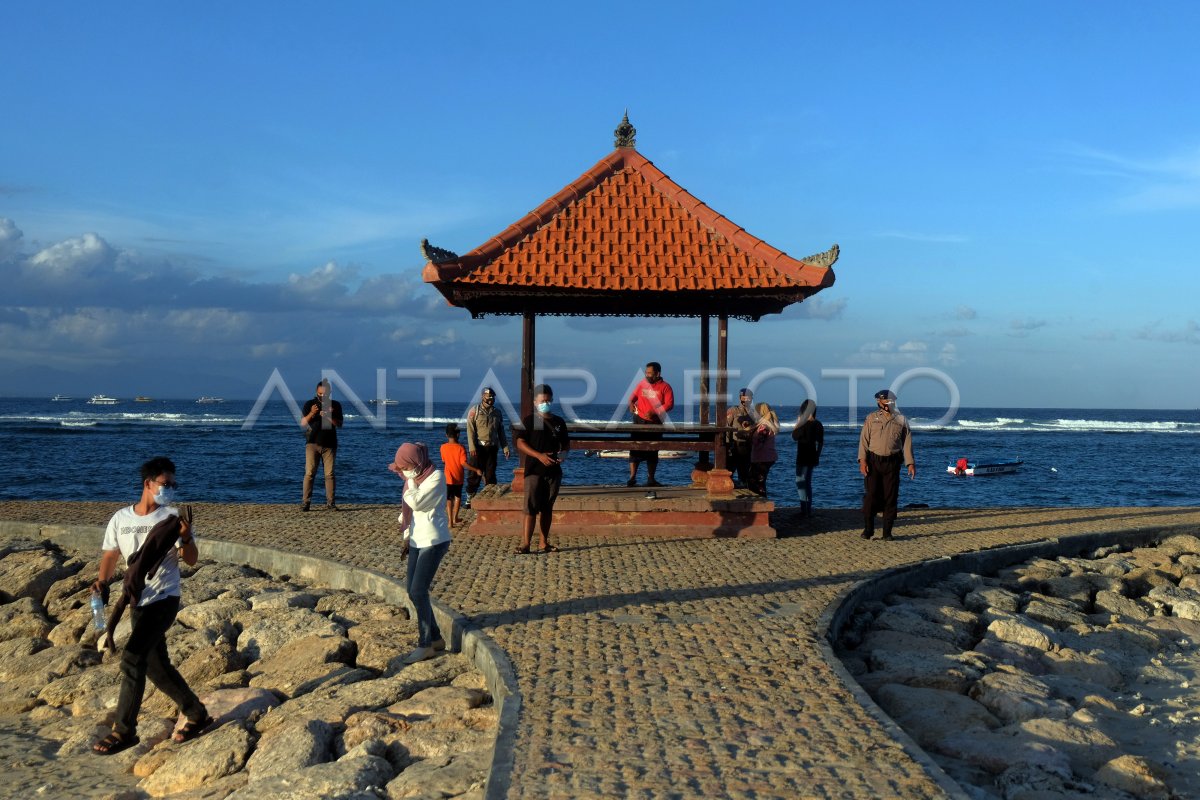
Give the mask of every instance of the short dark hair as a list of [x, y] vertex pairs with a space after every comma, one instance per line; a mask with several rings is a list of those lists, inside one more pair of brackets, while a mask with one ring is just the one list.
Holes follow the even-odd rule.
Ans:
[[445, 434], [449, 437], [456, 437], [459, 433], [459, 428], [456, 422], [451, 422], [446, 425], [445, 430]]
[[540, 394], [544, 394], [553, 397], [553, 389], [547, 384], [537, 384], [533, 390], [533, 396], [535, 397]]
[[323, 378], [316, 383], [316, 388], [324, 387], [328, 390], [331, 388], [328, 380]]
[[662, 370], [660, 362], [652, 361], [646, 364], [646, 368], [651, 368], [657, 373], [661, 373]]
[[142, 480], [144, 481], [153, 479], [167, 473], [174, 473], [176, 469], [175, 465], [169, 458], [160, 456], [152, 458], [141, 465], [140, 471]]

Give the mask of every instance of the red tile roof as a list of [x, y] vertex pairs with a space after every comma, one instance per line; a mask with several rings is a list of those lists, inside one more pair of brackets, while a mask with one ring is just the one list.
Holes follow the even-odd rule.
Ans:
[[432, 247], [425, 250], [430, 259], [423, 271], [425, 281], [435, 283], [453, 304], [472, 306], [463, 300], [487, 291], [548, 296], [641, 293], [701, 293], [705, 296], [750, 293], [788, 294], [793, 303], [833, 284], [837, 247], [806, 260], [795, 259], [754, 236], [699, 201], [631, 147], [618, 147], [584, 174], [503, 232], [461, 257]]

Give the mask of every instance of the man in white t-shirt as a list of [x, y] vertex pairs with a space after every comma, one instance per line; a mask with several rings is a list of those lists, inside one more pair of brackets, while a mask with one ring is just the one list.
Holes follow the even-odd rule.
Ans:
[[[174, 621], [180, 605], [179, 557], [192, 566], [198, 561], [198, 551], [189, 523], [181, 519], [179, 537], [153, 575], [148, 578], [136, 607], [131, 610], [132, 631], [122, 653], [120, 694], [111, 733], [93, 745], [94, 752], [105, 754], [120, 752], [138, 743], [136, 728], [147, 677], [174, 702], [187, 721], [174, 736], [175, 742], [184, 742], [196, 737], [212, 722], [205, 707], [170, 662], [165, 635]], [[103, 540], [98, 580], [93, 584], [94, 591], [102, 591], [112, 579], [119, 559], [129, 560], [141, 548], [156, 525], [180, 514], [173, 504], [176, 487], [174, 463], [164, 457], [157, 457], [141, 465], [142, 495], [138, 502], [116, 512], [109, 522]]]

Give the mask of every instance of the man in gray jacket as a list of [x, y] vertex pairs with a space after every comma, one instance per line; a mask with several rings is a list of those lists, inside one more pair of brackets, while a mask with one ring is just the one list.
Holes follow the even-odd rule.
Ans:
[[[490, 387], [485, 387], [481, 394], [481, 402], [468, 411], [466, 424], [468, 455], [472, 464], [483, 473], [482, 480], [485, 486], [497, 484], [496, 472], [498, 457], [498, 452], [502, 451], [506, 459], [510, 456], [502, 414], [495, 406], [496, 392]], [[471, 472], [467, 480], [467, 488], [468, 496], [472, 496], [479, 490], [481, 479], [479, 474]]]

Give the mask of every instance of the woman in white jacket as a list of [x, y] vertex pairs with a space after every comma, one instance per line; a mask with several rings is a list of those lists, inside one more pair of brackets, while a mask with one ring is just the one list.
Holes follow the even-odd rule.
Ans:
[[404, 478], [402, 511], [399, 518], [403, 539], [401, 558], [409, 556], [407, 568], [407, 590], [416, 612], [419, 636], [417, 648], [405, 658], [405, 663], [411, 664], [431, 658], [439, 651], [445, 649], [445, 642], [434, 618], [430, 597], [430, 587], [439, 565], [450, 545], [451, 537], [445, 509], [446, 487], [443, 473], [435, 468], [424, 444], [405, 443], [399, 448], [389, 469]]

